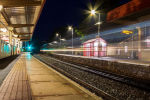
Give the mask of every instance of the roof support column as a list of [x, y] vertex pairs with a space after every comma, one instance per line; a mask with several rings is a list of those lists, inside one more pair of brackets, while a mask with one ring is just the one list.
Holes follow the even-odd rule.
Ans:
[[22, 50], [22, 41], [20, 41], [20, 47]]
[[13, 32], [9, 31], [9, 43], [11, 47], [11, 55], [13, 55], [13, 50], [12, 37], [12, 33]]
[[138, 59], [141, 59], [141, 28], [140, 27], [136, 27], [138, 31]]
[[12, 45], [12, 33], [13, 32], [9, 31], [9, 44]]
[[16, 38], [14, 38], [14, 45], [15, 47], [17, 43], [16, 42]]
[[[1, 42], [2, 42], [0, 38], [0, 60], [1, 58]], [[1, 39], [1, 35], [0, 37]]]

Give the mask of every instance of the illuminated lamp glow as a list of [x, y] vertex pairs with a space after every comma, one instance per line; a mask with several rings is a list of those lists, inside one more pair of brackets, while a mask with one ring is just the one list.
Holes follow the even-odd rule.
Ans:
[[57, 43], [57, 41], [52, 42], [55, 43]]
[[102, 23], [103, 22], [99, 22], [94, 25], [98, 25]]
[[2, 7], [4, 6], [0, 5], [0, 11], [4, 8]]
[[69, 26], [69, 30], [73, 29], [71, 28], [73, 27]]
[[94, 15], [95, 14], [95, 10], [91, 10], [91, 14]]
[[7, 29], [5, 28], [1, 28], [0, 30], [5, 33], [7, 32]]

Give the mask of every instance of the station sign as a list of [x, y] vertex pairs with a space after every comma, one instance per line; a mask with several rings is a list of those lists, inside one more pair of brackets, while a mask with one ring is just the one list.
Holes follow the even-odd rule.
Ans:
[[122, 30], [122, 34], [125, 34], [130, 35], [128, 34], [133, 34], [133, 29], [131, 28], [123, 28]]
[[122, 33], [125, 34], [132, 34], [134, 32], [130, 30], [123, 30]]

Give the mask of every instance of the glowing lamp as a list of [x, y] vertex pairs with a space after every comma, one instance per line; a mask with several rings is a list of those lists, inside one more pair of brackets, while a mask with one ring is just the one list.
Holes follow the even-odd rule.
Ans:
[[95, 10], [91, 10], [91, 14], [94, 15], [95, 14]]
[[69, 26], [69, 30], [73, 29], [71, 28], [73, 27]]
[[56, 33], [56, 37], [57, 36], [60, 34]]
[[4, 8], [2, 7], [4, 6], [0, 5], [0, 11]]

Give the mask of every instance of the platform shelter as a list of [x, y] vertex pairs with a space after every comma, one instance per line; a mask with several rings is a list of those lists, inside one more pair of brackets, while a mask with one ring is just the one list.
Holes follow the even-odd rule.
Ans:
[[99, 57], [97, 56], [102, 57], [108, 56], [107, 55], [107, 42], [101, 38], [95, 38], [97, 39], [92, 39], [87, 41], [83, 43], [83, 48], [84, 48], [83, 52], [83, 56], [95, 57]]

